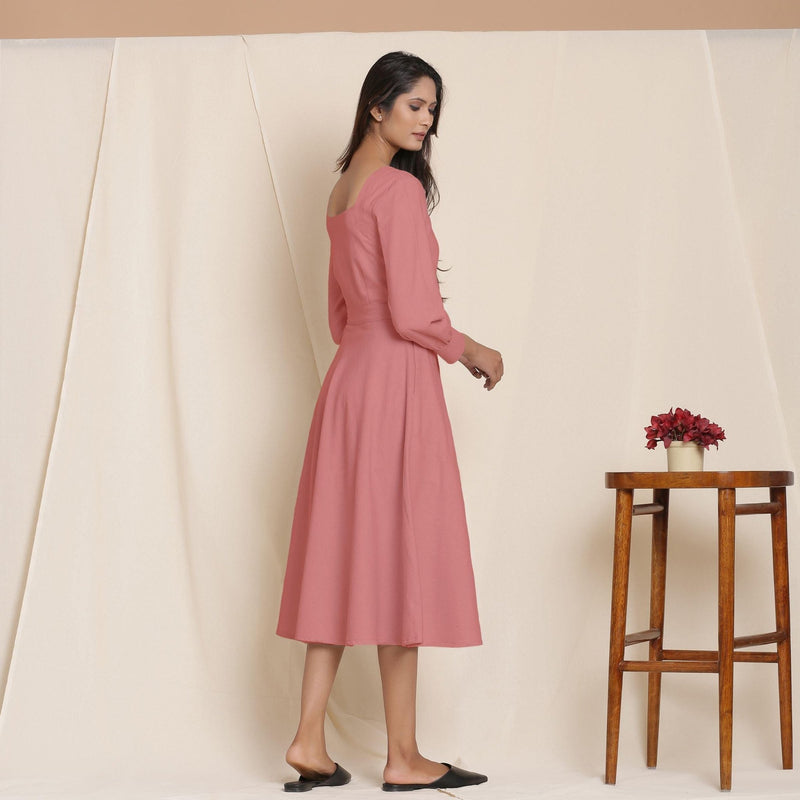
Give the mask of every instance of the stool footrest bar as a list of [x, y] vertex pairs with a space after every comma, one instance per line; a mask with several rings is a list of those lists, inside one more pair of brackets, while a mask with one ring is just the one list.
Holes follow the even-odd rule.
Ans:
[[781, 505], [777, 502], [756, 502], [754, 503], [737, 503], [735, 506], [735, 515], [766, 514], [772, 514], [776, 513], [781, 509]]
[[656, 514], [664, 511], [664, 507], [662, 504], [654, 503], [648, 504], [633, 504], [632, 511], [633, 516]]
[[668, 660], [714, 661], [718, 661], [718, 655], [717, 651], [703, 650], [665, 650], [663, 652], [663, 657]]
[[[717, 651], [685, 650], [663, 650], [663, 656], [665, 660], [680, 661], [699, 661], [713, 663], [717, 663], [719, 659]], [[777, 652], [733, 652], [733, 662], [777, 663]]]
[[717, 661], [663, 660], [661, 661], [622, 661], [619, 666], [622, 671], [641, 672], [660, 672], [713, 673], [718, 671]]
[[625, 647], [631, 645], [644, 642], [652, 641], [660, 638], [662, 634], [660, 629], [650, 629], [626, 635], [625, 640]]
[[733, 657], [733, 662], [777, 663], [778, 663], [778, 656], [777, 652], [734, 652]]
[[786, 631], [777, 631], [773, 632], [739, 637], [734, 637], [734, 648], [744, 648], [763, 645], [780, 643], [786, 640], [787, 636]]

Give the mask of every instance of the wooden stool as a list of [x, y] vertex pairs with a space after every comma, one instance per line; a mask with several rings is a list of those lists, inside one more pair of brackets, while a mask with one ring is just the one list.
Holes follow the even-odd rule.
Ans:
[[[663, 672], [719, 673], [720, 788], [731, 790], [733, 662], [777, 663], [782, 757], [783, 769], [792, 769], [791, 672], [788, 558], [787, 553], [786, 489], [794, 482], [792, 471], [698, 472], [605, 473], [605, 486], [616, 490], [616, 509], [610, 637], [605, 783], [614, 784], [616, 779], [623, 672], [648, 672], [647, 744], [647, 767], [656, 767], [660, 710], [661, 676]], [[717, 651], [663, 650], [667, 532], [670, 488], [712, 488], [718, 490], [719, 606]], [[747, 514], [770, 514], [771, 520], [776, 631], [734, 638], [734, 550], [735, 516]], [[632, 516], [652, 514], [652, 550], [649, 630], [626, 635], [626, 624]], [[770, 502], [736, 504], [737, 488], [769, 487]], [[649, 641], [649, 661], [625, 661], [625, 646]], [[633, 497], [635, 489], [653, 489], [652, 503], [634, 505]], [[776, 643], [776, 652], [739, 652], [744, 648]]]

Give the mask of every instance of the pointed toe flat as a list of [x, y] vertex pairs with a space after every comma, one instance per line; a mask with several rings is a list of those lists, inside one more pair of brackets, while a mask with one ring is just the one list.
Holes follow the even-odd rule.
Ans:
[[465, 770], [451, 765], [441, 761], [444, 766], [448, 767], [448, 771], [439, 778], [429, 783], [393, 783], [383, 782], [382, 791], [409, 791], [421, 789], [450, 789], [479, 784], [487, 781], [488, 777], [482, 774]]
[[311, 779], [301, 776], [299, 780], [288, 782], [284, 784], [284, 791], [291, 792], [302, 792], [309, 791], [315, 788], [329, 786], [341, 786], [347, 784], [351, 779], [351, 775], [342, 767], [336, 762], [334, 771], [331, 775], [318, 779]]

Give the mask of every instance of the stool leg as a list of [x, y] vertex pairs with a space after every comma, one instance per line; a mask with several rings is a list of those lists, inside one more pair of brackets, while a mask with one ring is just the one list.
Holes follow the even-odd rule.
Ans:
[[781, 510], [771, 515], [773, 564], [776, 618], [776, 630], [786, 634], [786, 638], [777, 644], [778, 664], [779, 702], [782, 757], [782, 767], [790, 770], [793, 766], [792, 743], [791, 655], [787, 531], [786, 506], [786, 491], [784, 486], [770, 489], [770, 500], [779, 504]]
[[614, 547], [611, 614], [609, 660], [605, 783], [614, 784], [616, 779], [623, 672], [619, 665], [624, 659], [631, 534], [633, 499], [633, 489], [617, 489], [616, 494], [615, 532]]
[[719, 489], [718, 495], [719, 552], [718, 583], [719, 622], [718, 635], [719, 703], [720, 784], [721, 790], [728, 791], [731, 787], [732, 727], [733, 683], [734, 605], [735, 516], [735, 489]]
[[[666, 561], [669, 495], [669, 488], [653, 491], [653, 502], [663, 506], [663, 511], [653, 515], [652, 526], [651, 581], [650, 616], [650, 628], [660, 630], [660, 636], [649, 644], [649, 661], [663, 661], [663, 636], [665, 601]], [[657, 765], [661, 688], [661, 672], [650, 672], [648, 676], [647, 739], [647, 766], [654, 769]]]

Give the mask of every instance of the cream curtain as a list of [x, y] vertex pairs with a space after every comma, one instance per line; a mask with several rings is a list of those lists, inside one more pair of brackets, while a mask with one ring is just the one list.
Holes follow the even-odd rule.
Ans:
[[[602, 787], [613, 505], [604, 470], [665, 469], [665, 454], [643, 449], [649, 415], [683, 404], [724, 426], [729, 440], [705, 457], [709, 469], [794, 469], [800, 455], [800, 272], [800, 51], [796, 30], [728, 31], [343, 33], [0, 42], [0, 532], [0, 797], [276, 798], [293, 772], [281, 760], [295, 725], [304, 647], [273, 634], [296, 489], [315, 395], [335, 349], [327, 330], [325, 205], [365, 71], [384, 51], [408, 49], [437, 66], [448, 89], [434, 159], [443, 200], [434, 213], [449, 313], [456, 326], [503, 353], [507, 377], [489, 394], [458, 365], [441, 365], [463, 480], [485, 646], [421, 652], [419, 735], [426, 755], [488, 773], [491, 782], [464, 797], [718, 797], [716, 676], [684, 675], [664, 678], [660, 768], [644, 769], [643, 678], [626, 677], [617, 788]], [[714, 648], [716, 617], [716, 497], [702, 492], [673, 497], [666, 622], [670, 647]], [[355, 774], [353, 784], [331, 795], [376, 796], [385, 744], [375, 648], [348, 649], [334, 691], [328, 735], [331, 754]], [[775, 670], [770, 665], [736, 665], [733, 788], [750, 796], [797, 796], [800, 772], [781, 772]], [[768, 523], [745, 518], [737, 542], [737, 634], [773, 629]], [[630, 628], [646, 627], [647, 521], [640, 521], [634, 546]], [[800, 595], [797, 493], [790, 491], [790, 565], [794, 597]]]

